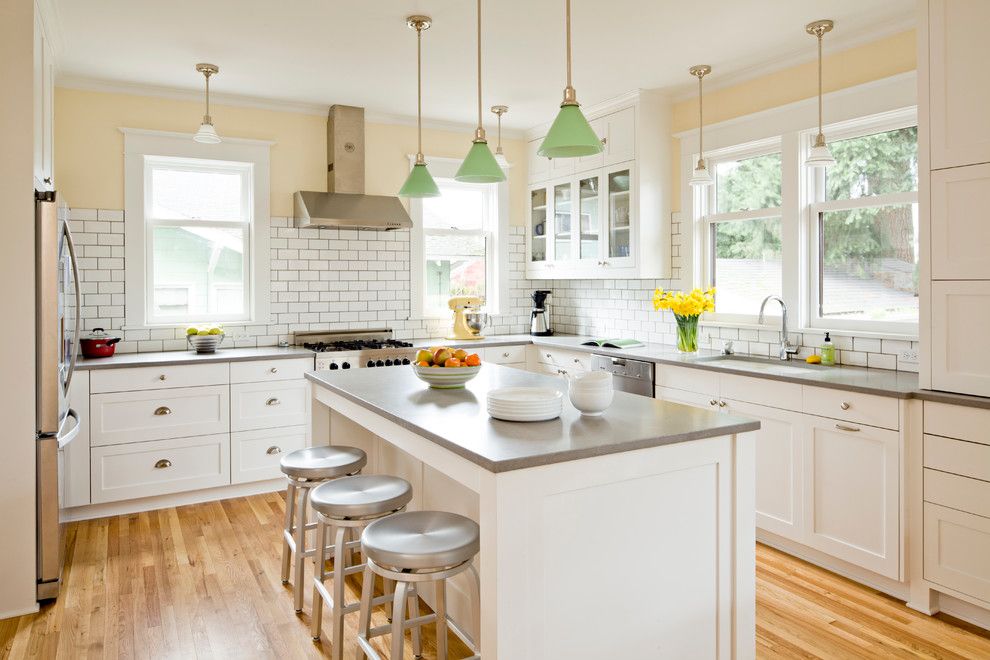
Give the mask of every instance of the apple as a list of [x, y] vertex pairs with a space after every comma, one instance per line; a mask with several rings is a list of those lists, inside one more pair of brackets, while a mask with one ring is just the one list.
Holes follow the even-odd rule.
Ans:
[[453, 352], [453, 357], [457, 358], [459, 361], [463, 361], [467, 358], [468, 354], [464, 349], [458, 349]]
[[432, 363], [433, 359], [433, 354], [429, 350], [421, 349], [417, 351], [414, 362], [419, 363], [425, 362]]
[[433, 356], [433, 360], [434, 364], [440, 365], [444, 365], [447, 361], [451, 359], [453, 356], [450, 350], [446, 348], [439, 348]]

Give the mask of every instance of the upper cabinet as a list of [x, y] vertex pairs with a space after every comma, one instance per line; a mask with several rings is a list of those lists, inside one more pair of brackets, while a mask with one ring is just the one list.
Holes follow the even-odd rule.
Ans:
[[54, 190], [53, 143], [54, 73], [54, 57], [50, 42], [46, 36], [44, 24], [36, 7], [35, 12], [34, 39], [34, 105], [33, 125], [34, 145], [34, 185], [37, 190]]
[[587, 111], [589, 123], [604, 145], [602, 153], [580, 158], [547, 160], [536, 153], [544, 135], [542, 130], [530, 131], [528, 175], [530, 186], [527, 233], [527, 277], [537, 279], [631, 278], [669, 278], [670, 268], [670, 135], [670, 109], [668, 100], [659, 94], [642, 91], [610, 106]]
[[938, 169], [990, 162], [990, 91], [990, 86], [986, 85], [986, 64], [990, 57], [990, 42], [985, 37], [985, 27], [990, 21], [990, 3], [985, 0], [929, 0], [929, 89], [931, 144], [930, 149], [932, 169]]

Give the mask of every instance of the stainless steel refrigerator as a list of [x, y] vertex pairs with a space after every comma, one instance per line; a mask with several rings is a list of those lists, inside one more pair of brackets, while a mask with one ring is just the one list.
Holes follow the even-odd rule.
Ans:
[[36, 252], [36, 339], [37, 515], [37, 600], [56, 598], [59, 591], [63, 561], [64, 531], [60, 518], [63, 489], [62, 469], [64, 449], [79, 433], [79, 417], [70, 406], [69, 389], [75, 367], [80, 327], [80, 291], [77, 262], [68, 221], [68, 207], [58, 201], [55, 191], [35, 192]]

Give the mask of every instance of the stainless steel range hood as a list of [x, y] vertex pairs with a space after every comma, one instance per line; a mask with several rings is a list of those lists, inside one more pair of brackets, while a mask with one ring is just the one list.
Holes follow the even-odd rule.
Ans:
[[364, 108], [334, 104], [329, 111], [327, 128], [328, 192], [299, 191], [294, 194], [294, 227], [318, 226], [390, 230], [412, 227], [410, 217], [397, 196], [365, 195]]

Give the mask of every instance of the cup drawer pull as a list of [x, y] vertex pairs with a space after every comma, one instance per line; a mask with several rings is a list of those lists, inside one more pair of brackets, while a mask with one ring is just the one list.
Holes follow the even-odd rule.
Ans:
[[835, 427], [837, 430], [849, 432], [858, 432], [862, 429], [859, 428], [842, 424], [835, 424]]
[[166, 406], [160, 406], [154, 411], [154, 415], [159, 416], [163, 416], [171, 414], [172, 412], [170, 408]]
[[168, 468], [172, 466], [172, 462], [168, 459], [160, 459], [153, 465], [157, 469], [163, 469]]
[[269, 398], [266, 402], [266, 406], [275, 406], [280, 405], [280, 402], [278, 398], [272, 397], [273, 398]]
[[270, 446], [266, 451], [267, 456], [268, 455], [276, 455], [282, 453], [282, 449], [278, 446]]

